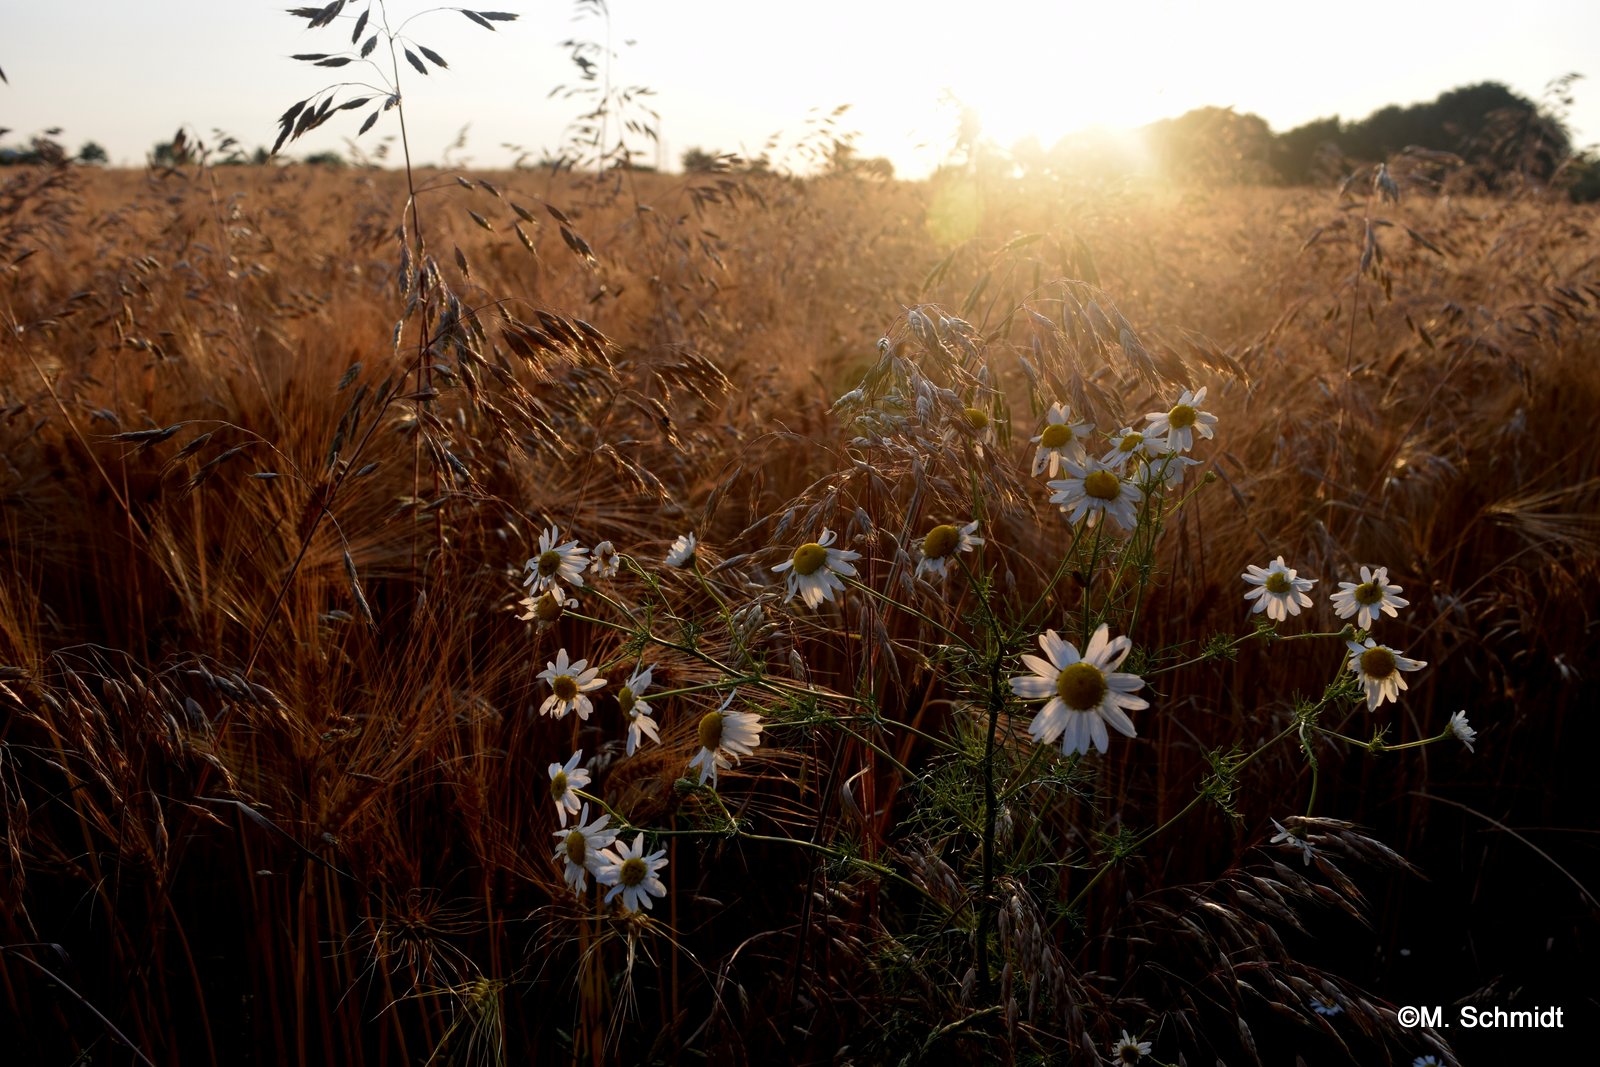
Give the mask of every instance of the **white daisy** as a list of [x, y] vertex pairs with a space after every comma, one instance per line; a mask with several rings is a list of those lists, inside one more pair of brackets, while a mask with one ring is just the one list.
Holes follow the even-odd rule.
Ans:
[[750, 755], [759, 744], [763, 728], [758, 714], [727, 710], [736, 695], [736, 691], [729, 694], [717, 710], [705, 714], [700, 720], [698, 731], [701, 748], [688, 764], [689, 769], [700, 771], [700, 783], [716, 787], [718, 771], [737, 763], [739, 755]]
[[1477, 737], [1477, 731], [1469, 724], [1465, 710], [1453, 714], [1447, 725], [1449, 732], [1462, 742], [1470, 752], [1475, 752], [1474, 743]]
[[1047, 486], [1054, 491], [1049, 501], [1060, 505], [1070, 524], [1084, 519], [1089, 527], [1095, 526], [1101, 515], [1109, 515], [1123, 530], [1131, 530], [1137, 525], [1137, 508], [1143, 496], [1137, 485], [1121, 476], [1116, 469], [1095, 460], [1083, 466], [1070, 462], [1063, 463], [1067, 478], [1048, 481]]
[[608, 904], [621, 893], [623, 908], [635, 912], [653, 907], [652, 897], [665, 897], [666, 889], [657, 872], [668, 864], [665, 848], [647, 856], [643, 854], [644, 834], [642, 830], [636, 837], [631, 847], [624, 842], [602, 853], [602, 866], [595, 872], [597, 883], [612, 887], [603, 900]]
[[1149, 487], [1153, 487], [1157, 482], [1169, 491], [1176, 490], [1183, 482], [1190, 467], [1202, 465], [1202, 461], [1175, 453], [1159, 452], [1145, 460], [1144, 469], [1148, 477], [1141, 480]]
[[587, 720], [592, 711], [592, 703], [585, 694], [602, 688], [607, 679], [597, 677], [598, 668], [588, 668], [586, 660], [569, 661], [565, 648], [559, 650], [555, 661], [547, 663], [547, 669], [536, 676], [548, 682], [553, 692], [540, 707], [540, 715], [553, 715], [556, 719], [564, 718], [567, 713], [576, 710], [580, 719]]
[[1245, 600], [1256, 599], [1251, 614], [1265, 611], [1270, 619], [1280, 622], [1286, 621], [1288, 615], [1298, 615], [1301, 608], [1313, 604], [1307, 593], [1315, 583], [1316, 579], [1299, 579], [1296, 570], [1287, 566], [1282, 554], [1265, 568], [1255, 565], [1248, 565], [1247, 572], [1242, 575], [1243, 580], [1255, 586], [1244, 595]]
[[786, 572], [787, 604], [798, 594], [808, 607], [815, 609], [825, 600], [832, 600], [834, 590], [843, 591], [845, 587], [839, 576], [854, 576], [857, 572], [851, 561], [861, 558], [858, 552], [829, 548], [837, 536], [825, 527], [818, 541], [804, 544], [795, 550], [791, 558], [772, 568], [773, 572]]
[[578, 600], [571, 598], [564, 598], [559, 595], [559, 586], [535, 596], [526, 597], [519, 600], [519, 606], [526, 610], [518, 617], [519, 621], [534, 621], [542, 628], [551, 625], [560, 619], [565, 610], [578, 607]]
[[1397, 702], [1399, 691], [1409, 688], [1400, 671], [1415, 671], [1427, 665], [1426, 661], [1419, 661], [1406, 658], [1393, 648], [1375, 643], [1374, 639], [1368, 638], [1364, 643], [1346, 642], [1351, 654], [1347, 668], [1356, 673], [1365, 690], [1368, 709], [1372, 711], [1385, 701]]
[[580, 814], [580, 800], [574, 791], [590, 784], [590, 773], [585, 769], [577, 768], [582, 756], [582, 750], [577, 750], [565, 764], [552, 763], [547, 767], [550, 778], [550, 795], [556, 806], [562, 826], [566, 826], [569, 813]]
[[598, 579], [607, 579], [614, 577], [618, 572], [620, 563], [619, 556], [612, 542], [607, 540], [599, 543], [592, 549], [591, 556], [590, 569]]
[[665, 559], [667, 565], [676, 568], [681, 568], [690, 566], [695, 557], [697, 549], [697, 541], [693, 532], [680, 536], [673, 542]]
[[576, 587], [584, 585], [583, 572], [588, 563], [588, 552], [574, 540], [559, 545], [560, 535], [558, 527], [553, 525], [540, 534], [538, 554], [526, 562], [525, 567], [530, 572], [523, 584], [531, 587], [534, 594], [554, 589], [559, 596], [561, 583]]
[[1137, 1040], [1124, 1029], [1119, 1039], [1111, 1048], [1110, 1063], [1117, 1065], [1128, 1065], [1135, 1064], [1151, 1053], [1151, 1042]]
[[1052, 404], [1040, 435], [1030, 439], [1038, 445], [1032, 464], [1032, 473], [1035, 477], [1047, 470], [1050, 478], [1056, 477], [1062, 461], [1070, 460], [1081, 465], [1087, 463], [1088, 457], [1083, 442], [1094, 431], [1093, 423], [1072, 423], [1068, 408], [1063, 404], [1057, 402]]
[[1025, 654], [1020, 659], [1034, 674], [1009, 679], [1013, 694], [1024, 701], [1048, 700], [1028, 728], [1036, 742], [1050, 743], [1061, 737], [1063, 754], [1088, 752], [1091, 742], [1101, 753], [1108, 751], [1107, 723], [1127, 737], [1136, 737], [1136, 729], [1125, 711], [1146, 708], [1149, 702], [1133, 694], [1145, 684], [1136, 674], [1114, 672], [1131, 650], [1131, 641], [1126, 635], [1110, 640], [1108, 624], [1102, 623], [1093, 634], [1082, 657], [1074, 646], [1049, 629], [1037, 639], [1048, 660]]
[[921, 577], [924, 573], [935, 574], [942, 579], [948, 577], [949, 567], [957, 552], [970, 552], [977, 546], [985, 543], [984, 538], [976, 535], [979, 522], [975, 520], [961, 528], [949, 524], [935, 526], [924, 538], [921, 545], [921, 558], [915, 570], [915, 577]]
[[1185, 390], [1177, 403], [1165, 412], [1149, 412], [1145, 416], [1149, 423], [1144, 432], [1151, 437], [1166, 435], [1168, 452], [1188, 452], [1193, 446], [1193, 436], [1195, 432], [1208, 439], [1214, 436], [1213, 426], [1217, 423], [1217, 416], [1199, 409], [1204, 400], [1208, 388], [1203, 387], [1193, 395], [1189, 390]]
[[1314, 849], [1309, 841], [1287, 829], [1275, 820], [1272, 820], [1273, 825], [1279, 832], [1270, 840], [1269, 844], [1287, 844], [1301, 853], [1304, 865], [1309, 865], [1313, 860]]
[[980, 458], [984, 456], [984, 446], [994, 444], [996, 437], [996, 430], [989, 412], [979, 407], [974, 406], [963, 408], [962, 419], [972, 431], [976, 438], [975, 452]]
[[1387, 567], [1371, 569], [1363, 565], [1360, 569], [1361, 582], [1339, 582], [1339, 590], [1330, 597], [1338, 618], [1349, 618], [1359, 613], [1358, 624], [1361, 629], [1370, 630], [1381, 612], [1395, 618], [1400, 608], [1409, 606], [1409, 601], [1395, 595], [1402, 591], [1402, 587], [1388, 584]]
[[1121, 471], [1125, 469], [1130, 460], [1150, 457], [1154, 454], [1165, 454], [1165, 439], [1155, 437], [1146, 432], [1128, 426], [1107, 437], [1112, 447], [1100, 459], [1101, 465]]
[[580, 895], [586, 887], [586, 875], [597, 874], [604, 861], [601, 850], [611, 845], [618, 833], [608, 828], [610, 814], [602, 814], [591, 823], [586, 822], [588, 815], [587, 803], [583, 805], [572, 830], [563, 829], [552, 834], [558, 839], [553, 858], [564, 861], [563, 879]]
[[1332, 1017], [1344, 1013], [1344, 1007], [1336, 998], [1327, 994], [1317, 994], [1312, 997], [1309, 1005], [1314, 1012], [1325, 1017]]
[[652, 683], [653, 665], [634, 672], [618, 691], [619, 706], [628, 722], [628, 738], [626, 752], [630, 756], [635, 753], [641, 734], [648, 736], [655, 743], [660, 744], [659, 728], [653, 717], [653, 709], [641, 696]]

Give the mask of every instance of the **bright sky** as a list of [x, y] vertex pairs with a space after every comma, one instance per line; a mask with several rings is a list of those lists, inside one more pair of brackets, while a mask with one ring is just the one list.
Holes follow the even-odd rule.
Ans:
[[[1278, 131], [1331, 113], [1356, 119], [1387, 103], [1414, 103], [1461, 84], [1494, 79], [1535, 100], [1557, 75], [1583, 73], [1570, 121], [1579, 145], [1600, 139], [1600, 0], [1399, 0], [1350, 8], [1292, 0], [1029, 0], [811, 1], [802, 5], [745, 0], [610, 0], [613, 84], [651, 86], [661, 119], [662, 162], [672, 167], [689, 146], [756, 153], [774, 132], [796, 141], [810, 109], [854, 104], [844, 121], [860, 133], [860, 154], [889, 156], [904, 177], [925, 174], [948, 153], [957, 120], [951, 95], [979, 112], [986, 137], [1005, 147], [1031, 133], [1048, 147], [1061, 135], [1091, 125], [1138, 125], [1209, 104], [1256, 112]], [[249, 147], [273, 141], [276, 117], [291, 103], [336, 80], [380, 81], [356, 63], [333, 71], [291, 61], [289, 54], [347, 49], [359, 0], [334, 28], [311, 31], [284, 10], [323, 0], [0, 0], [0, 123], [8, 143], [55, 125], [70, 148], [95, 139], [119, 162], [135, 163], [183, 123], [206, 137], [218, 127]], [[522, 15], [490, 34], [453, 10], [437, 10], [410, 23], [406, 34], [444, 56], [452, 68], [423, 79], [401, 65], [414, 152], [419, 162], [440, 161], [462, 126], [470, 124], [466, 150], [454, 156], [482, 166], [506, 166], [511, 142], [538, 156], [561, 145], [563, 126], [583, 109], [574, 100], [547, 99], [555, 86], [577, 82], [561, 41], [574, 37], [605, 40], [606, 24], [592, 17], [576, 19], [574, 0], [482, 0], [472, 6]], [[293, 153], [344, 148], [366, 112], [352, 110], [296, 144]], [[391, 25], [432, 5], [414, 0], [389, 0]], [[395, 129], [392, 112], [359, 142], [370, 147]]]

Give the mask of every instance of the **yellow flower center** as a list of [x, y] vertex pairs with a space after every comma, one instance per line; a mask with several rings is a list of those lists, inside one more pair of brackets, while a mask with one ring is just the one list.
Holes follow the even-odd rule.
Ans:
[[537, 567], [538, 573], [541, 577], [548, 578], [557, 574], [563, 561], [562, 555], [552, 549], [541, 553], [537, 560]]
[[1264, 584], [1265, 588], [1268, 592], [1281, 595], [1290, 592], [1292, 587], [1289, 578], [1283, 571], [1273, 571], [1267, 578]]
[[1192, 427], [1196, 420], [1196, 409], [1188, 404], [1180, 404], [1175, 406], [1169, 411], [1168, 416], [1170, 426], [1176, 429], [1182, 429]]
[[798, 575], [808, 576], [814, 573], [825, 564], [827, 557], [827, 549], [815, 542], [805, 544], [796, 549], [793, 555], [793, 569]]
[[1072, 441], [1073, 435], [1069, 425], [1052, 423], [1045, 427], [1041, 436], [1041, 446], [1050, 449], [1058, 449]]
[[564, 606], [560, 598], [547, 591], [535, 601], [534, 608], [535, 619], [544, 623], [552, 623], [558, 620], [564, 612]]
[[1070, 708], [1076, 711], [1088, 711], [1098, 706], [1107, 692], [1107, 685], [1104, 674], [1093, 664], [1080, 661], [1060, 671], [1056, 684], [1057, 695]]
[[934, 527], [925, 537], [922, 548], [923, 554], [927, 559], [942, 559], [952, 554], [958, 547], [960, 540], [960, 533], [954, 525], [945, 524]]
[[630, 687], [623, 686], [618, 693], [618, 701], [620, 709], [626, 716], [631, 713], [637, 701], [637, 697]]
[[1142, 1057], [1136, 1045], [1123, 1044], [1118, 1051], [1118, 1058], [1120, 1063], [1127, 1064], [1137, 1064]]
[[989, 416], [983, 410], [973, 407], [964, 408], [963, 416], [971, 428], [976, 431], [981, 431], [989, 426]]
[[1117, 445], [1117, 450], [1125, 454], [1134, 452], [1143, 442], [1142, 434], [1135, 432], [1129, 432], [1120, 439]]
[[718, 711], [712, 711], [704, 715], [699, 722], [698, 735], [702, 748], [715, 752], [719, 746], [723, 732], [723, 714]]
[[562, 701], [570, 702], [576, 699], [579, 694], [579, 688], [575, 680], [570, 675], [558, 675], [553, 678], [551, 683], [554, 694]]
[[637, 887], [644, 881], [649, 872], [647, 865], [642, 857], [634, 857], [623, 861], [618, 879], [625, 887]]
[[1086, 495], [1097, 499], [1109, 501], [1117, 499], [1121, 491], [1121, 480], [1111, 471], [1097, 470], [1087, 475], [1084, 479], [1084, 490]]
[[558, 771], [551, 781], [550, 792], [553, 799], [559, 802], [565, 797], [568, 791], [568, 777], [564, 771]]
[[1396, 673], [1397, 667], [1394, 656], [1387, 648], [1379, 646], [1368, 649], [1361, 654], [1359, 662], [1362, 673], [1368, 677], [1378, 680], [1382, 680]]
[[587, 843], [584, 834], [576, 829], [566, 835], [564, 842], [567, 859], [575, 865], [582, 866], [585, 860]]
[[1359, 584], [1353, 591], [1354, 599], [1360, 604], [1369, 606], [1379, 604], [1383, 599], [1383, 591], [1375, 581]]

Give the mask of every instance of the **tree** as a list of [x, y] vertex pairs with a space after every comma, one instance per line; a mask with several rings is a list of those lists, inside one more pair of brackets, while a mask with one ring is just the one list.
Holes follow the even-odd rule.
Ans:
[[80, 164], [102, 166], [109, 162], [109, 156], [105, 149], [95, 141], [88, 141], [83, 144], [76, 157]]
[[683, 152], [680, 160], [684, 173], [708, 173], [717, 169], [718, 154], [707, 151], [699, 147], [692, 147]]

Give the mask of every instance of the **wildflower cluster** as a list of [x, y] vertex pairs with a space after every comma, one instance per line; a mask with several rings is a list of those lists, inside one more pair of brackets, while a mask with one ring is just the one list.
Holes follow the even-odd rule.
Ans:
[[[1150, 709], [1153, 697], [1147, 678], [1160, 659], [1136, 653], [1134, 631], [1163, 525], [1194, 494], [1183, 485], [1202, 460], [1190, 453], [1219, 426], [1202, 386], [1106, 435], [1060, 400], [1045, 406], [1026, 464], [1039, 494], [1064, 515], [1067, 543], [1051, 581], [1032, 609], [1010, 615], [984, 554], [1007, 546], [976, 487], [971, 512], [939, 515], [883, 564], [910, 596], [931, 598], [908, 604], [862, 580], [863, 553], [826, 525], [812, 539], [778, 546], [784, 555], [738, 571], [741, 556], [712, 566], [706, 546], [693, 531], [676, 537], [654, 568], [602, 541], [589, 550], [551, 526], [540, 535], [538, 553], [526, 562], [529, 617], [547, 625], [593, 597], [629, 619], [613, 626], [631, 635], [616, 659], [573, 658], [563, 646], [537, 676], [547, 689], [538, 712], [554, 721], [573, 713], [586, 724], [614, 696], [620, 719], [617, 743], [633, 758], [643, 744], [682, 746], [680, 789], [716, 797], [722, 774], [769, 743], [772, 721], [757, 710], [764, 698], [801, 694], [832, 707], [808, 722], [847, 722], [850, 697], [772, 680], [754, 654], [781, 591], [782, 604], [825, 627], [847, 596], [863, 596], [936, 628], [956, 667], [948, 680], [955, 706], [976, 710], [983, 756], [953, 741], [946, 747], [977, 791], [983, 837], [981, 883], [975, 890], [974, 979], [980, 988], [990, 980], [989, 928], [996, 920], [994, 851], [1011, 823], [1006, 798], [1029, 786], [1030, 768], [1018, 771], [998, 790], [998, 750], [1015, 744], [1001, 724], [1021, 709], [1035, 708], [1025, 730], [1036, 760], [1058, 750], [1068, 774], [1096, 755], [1110, 756], [1112, 734], [1139, 739], [1135, 716]], [[559, 826], [553, 855], [570, 890], [582, 896], [591, 881], [627, 914], [648, 910], [664, 895], [668, 848], [647, 851], [648, 832], [604, 804], [579, 751], [548, 769]], [[1360, 624], [1340, 635], [1345, 645], [1333, 700], [1361, 691], [1369, 710], [1399, 699], [1408, 675], [1427, 665], [1375, 640], [1369, 630], [1409, 605], [1384, 568], [1364, 567], [1331, 598], [1335, 615]], [[716, 615], [731, 644], [726, 663], [703, 644], [704, 624], [665, 612], [683, 625], [668, 636], [653, 628], [654, 608], [641, 614], [611, 598], [602, 586], [625, 568], [648, 578], [651, 591], [682, 591]], [[947, 412], [946, 433], [970, 445], [961, 455], [984, 462], [1009, 439], [999, 417], [1005, 405], [919, 383], [914, 411], [925, 421]], [[1305, 577], [1281, 555], [1242, 574], [1251, 613], [1279, 625], [1313, 608], [1317, 578]], [[714, 681], [662, 690], [663, 665], [643, 658], [653, 644], [713, 667]], [[1292, 849], [1307, 867], [1319, 860], [1320, 837], [1306, 835], [1314, 819], [1273, 820], [1270, 844]], [[1150, 1056], [1153, 1043], [1124, 1029], [1111, 1047], [1111, 1062], [1136, 1063]], [[1238, 750], [1212, 762], [1230, 783], [1251, 758]], [[1471, 748], [1477, 737], [1461, 712], [1444, 731]], [[1107, 852], [1113, 864], [1146, 840], [1131, 831]], [[1329, 1019], [1344, 1009], [1332, 995], [1312, 1001], [1307, 1009]], [[1068, 574], [1078, 580], [1078, 597], [1050, 596]], [[861, 390], [841, 398], [834, 410], [858, 409], [867, 402]], [[742, 824], [715, 800], [728, 822], [718, 833], [743, 833]], [[1040, 621], [1038, 613], [1065, 602], [1067, 615]], [[799, 652], [790, 652], [796, 679], [807, 677]], [[848, 783], [840, 793], [848, 808], [856, 799]], [[683, 572], [670, 583], [655, 580], [672, 571]], [[1108, 567], [1115, 580], [1096, 585]]]

